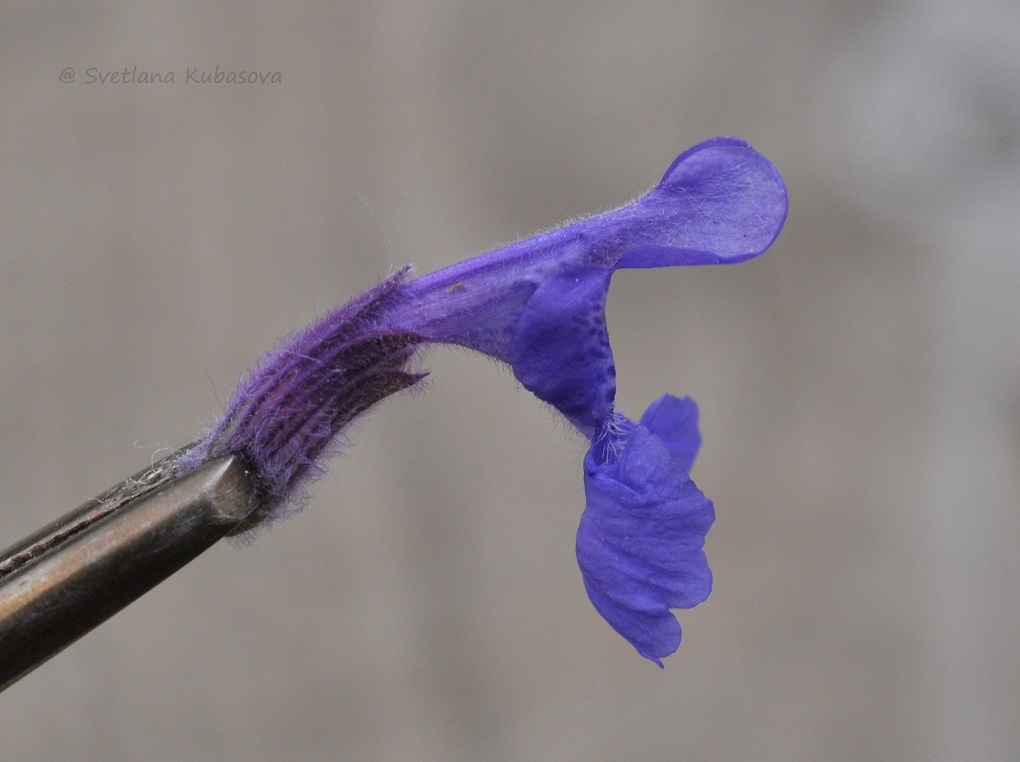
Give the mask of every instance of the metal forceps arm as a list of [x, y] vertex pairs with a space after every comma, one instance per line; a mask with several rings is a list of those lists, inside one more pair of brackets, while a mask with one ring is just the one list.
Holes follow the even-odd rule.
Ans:
[[173, 456], [130, 478], [0, 553], [0, 692], [183, 567], [245, 520], [258, 505], [257, 493], [249, 469], [241, 456], [231, 455], [212, 460], [188, 474], [180, 477]]

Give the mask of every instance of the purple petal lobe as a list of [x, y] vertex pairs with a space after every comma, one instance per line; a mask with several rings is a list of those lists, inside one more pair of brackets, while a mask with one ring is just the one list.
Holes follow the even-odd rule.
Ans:
[[563, 274], [548, 278], [533, 294], [519, 319], [511, 346], [510, 362], [516, 376], [529, 391], [556, 408], [589, 437], [593, 435], [598, 424], [612, 413], [615, 390], [615, 371], [605, 320], [605, 302], [611, 273], [590, 267], [569, 275]]
[[765, 251], [777, 237], [785, 220], [788, 206], [786, 189], [775, 167], [745, 142], [735, 138], [717, 138], [697, 145], [680, 155], [669, 168], [658, 185], [635, 203], [648, 218], [654, 233], [622, 254], [617, 264], [618, 268], [638, 268], [686, 265], [735, 263], [755, 257]]
[[405, 306], [392, 317], [427, 340], [462, 345], [508, 362], [517, 322], [536, 288], [552, 276], [581, 277], [591, 268], [610, 272], [616, 269], [740, 262], [761, 254], [778, 235], [786, 215], [786, 190], [774, 166], [743, 141], [735, 138], [715, 138], [689, 149], [675, 160], [659, 184], [643, 196], [619, 208], [595, 215], [508, 245], [413, 280], [407, 284]]
[[617, 460], [598, 464], [591, 454], [585, 459], [586, 506], [577, 535], [576, 553], [586, 589], [594, 606], [610, 625], [647, 658], [659, 664], [680, 645], [681, 629], [670, 608], [689, 608], [705, 600], [711, 589], [712, 576], [703, 549], [705, 537], [714, 519], [714, 507], [690, 479], [686, 471], [670, 453], [662, 439], [642, 425], [634, 426]]
[[639, 423], [661, 439], [673, 458], [689, 473], [692, 468], [701, 444], [701, 438], [698, 426], [698, 408], [696, 402], [690, 397], [680, 398], [666, 394], [648, 406]]

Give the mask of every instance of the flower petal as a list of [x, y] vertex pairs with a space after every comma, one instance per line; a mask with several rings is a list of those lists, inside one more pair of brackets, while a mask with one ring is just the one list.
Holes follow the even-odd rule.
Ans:
[[674, 652], [680, 643], [681, 630], [670, 608], [689, 608], [705, 600], [711, 589], [712, 576], [703, 549], [705, 537], [714, 519], [714, 508], [666, 447], [661, 438], [640, 424], [634, 427], [617, 461], [597, 464], [590, 452], [585, 461], [585, 487], [587, 502], [577, 534], [576, 554], [590, 600], [607, 622], [647, 658], [661, 665], [661, 658]]
[[659, 183], [644, 195], [619, 208], [579, 220], [489, 252], [408, 282], [404, 309], [390, 316], [393, 323], [403, 323], [426, 340], [459, 344], [507, 362], [517, 322], [535, 290], [550, 277], [583, 277], [587, 271], [739, 262], [761, 254], [779, 234], [787, 212], [787, 192], [773, 164], [740, 139], [723, 137], [705, 141], [678, 156]]
[[616, 268], [634, 268], [735, 263], [755, 257], [765, 251], [777, 237], [784, 223], [788, 208], [787, 192], [779, 173], [769, 161], [740, 139], [721, 137], [701, 143], [680, 155], [669, 168], [658, 185], [633, 205], [632, 213], [640, 213], [649, 218], [645, 225], [652, 233], [647, 240], [629, 247], [616, 264]]
[[649, 406], [640, 420], [640, 424], [659, 437], [675, 460], [687, 471], [691, 470], [701, 444], [701, 438], [698, 426], [698, 408], [696, 402], [690, 397], [679, 398], [668, 394], [661, 397]]
[[612, 413], [615, 390], [615, 369], [605, 321], [605, 304], [611, 272], [590, 267], [575, 273], [550, 277], [539, 286], [528, 302], [517, 324], [510, 352], [510, 363], [518, 380], [539, 398], [555, 407], [590, 438], [599, 424]]

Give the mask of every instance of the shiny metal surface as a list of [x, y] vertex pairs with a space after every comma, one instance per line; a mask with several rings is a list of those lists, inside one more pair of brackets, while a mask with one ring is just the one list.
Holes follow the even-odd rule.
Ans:
[[0, 558], [0, 687], [1, 691], [116, 613], [199, 555], [244, 520], [257, 505], [253, 485], [243, 460], [235, 455], [214, 460], [183, 478], [178, 476], [170, 458], [134, 476], [7, 549]]

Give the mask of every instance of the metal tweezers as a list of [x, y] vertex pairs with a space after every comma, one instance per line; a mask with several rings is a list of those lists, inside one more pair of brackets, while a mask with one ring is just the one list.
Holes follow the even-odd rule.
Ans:
[[257, 490], [250, 469], [239, 455], [220, 457], [181, 477], [176, 457], [172, 455], [131, 477], [0, 553], [0, 692], [170, 576], [241, 524], [258, 506]]

